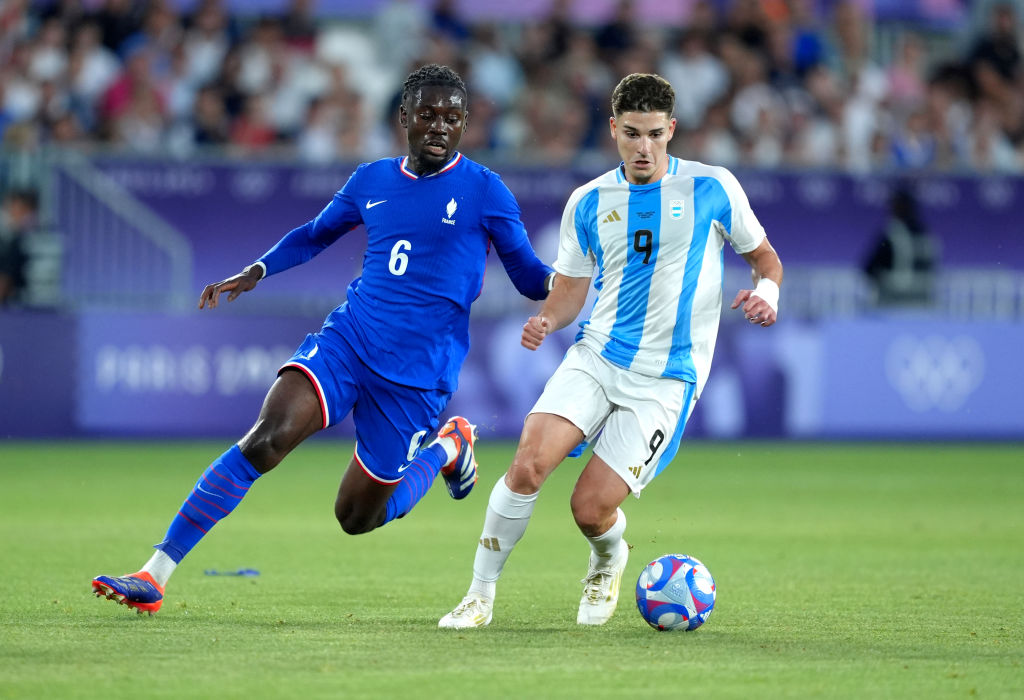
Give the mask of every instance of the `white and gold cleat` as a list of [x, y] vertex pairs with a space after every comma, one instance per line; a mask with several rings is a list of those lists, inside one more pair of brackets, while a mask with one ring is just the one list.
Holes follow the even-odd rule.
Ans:
[[622, 575], [628, 560], [629, 546], [623, 540], [620, 545], [620, 550], [613, 559], [601, 568], [596, 568], [592, 559], [587, 576], [582, 581], [583, 591], [578, 610], [577, 623], [585, 625], [602, 625], [612, 617], [617, 605]]
[[439, 628], [456, 629], [466, 629], [486, 626], [491, 622], [492, 616], [493, 601], [473, 593], [465, 596], [458, 606], [440, 620], [438, 624]]

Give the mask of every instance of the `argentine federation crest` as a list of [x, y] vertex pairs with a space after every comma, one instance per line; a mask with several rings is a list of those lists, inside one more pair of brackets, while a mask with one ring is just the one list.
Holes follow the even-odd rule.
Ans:
[[678, 199], [674, 199], [669, 202], [670, 217], [673, 219], [681, 219], [683, 216], [684, 200]]

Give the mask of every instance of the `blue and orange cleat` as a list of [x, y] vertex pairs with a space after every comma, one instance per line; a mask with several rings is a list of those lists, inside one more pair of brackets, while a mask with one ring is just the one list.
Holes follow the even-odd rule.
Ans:
[[141, 571], [120, 577], [98, 576], [92, 582], [92, 588], [95, 595], [109, 599], [136, 609], [139, 614], [147, 612], [151, 615], [159, 610], [163, 601], [164, 588], [157, 583], [148, 572]]
[[461, 415], [450, 418], [438, 433], [438, 437], [449, 437], [454, 440], [457, 451], [456, 457], [442, 468], [441, 472], [451, 497], [456, 500], [464, 498], [469, 494], [478, 478], [477, 465], [474, 452], [474, 444], [477, 438], [477, 428]]

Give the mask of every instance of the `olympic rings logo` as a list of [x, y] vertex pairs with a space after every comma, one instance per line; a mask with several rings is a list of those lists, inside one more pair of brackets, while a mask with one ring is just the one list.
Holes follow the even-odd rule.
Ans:
[[961, 335], [951, 338], [934, 335], [921, 338], [904, 335], [895, 339], [886, 353], [885, 364], [886, 375], [890, 383], [911, 410], [921, 413], [934, 410], [950, 413], [958, 410], [981, 383], [985, 373], [984, 353], [978, 341], [968, 336]]

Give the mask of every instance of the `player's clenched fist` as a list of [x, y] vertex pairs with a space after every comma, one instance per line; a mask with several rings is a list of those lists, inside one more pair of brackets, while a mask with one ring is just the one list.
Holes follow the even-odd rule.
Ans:
[[533, 316], [524, 324], [523, 329], [521, 344], [528, 349], [535, 350], [541, 345], [544, 339], [549, 332], [551, 327], [550, 322], [546, 317], [540, 316]]

